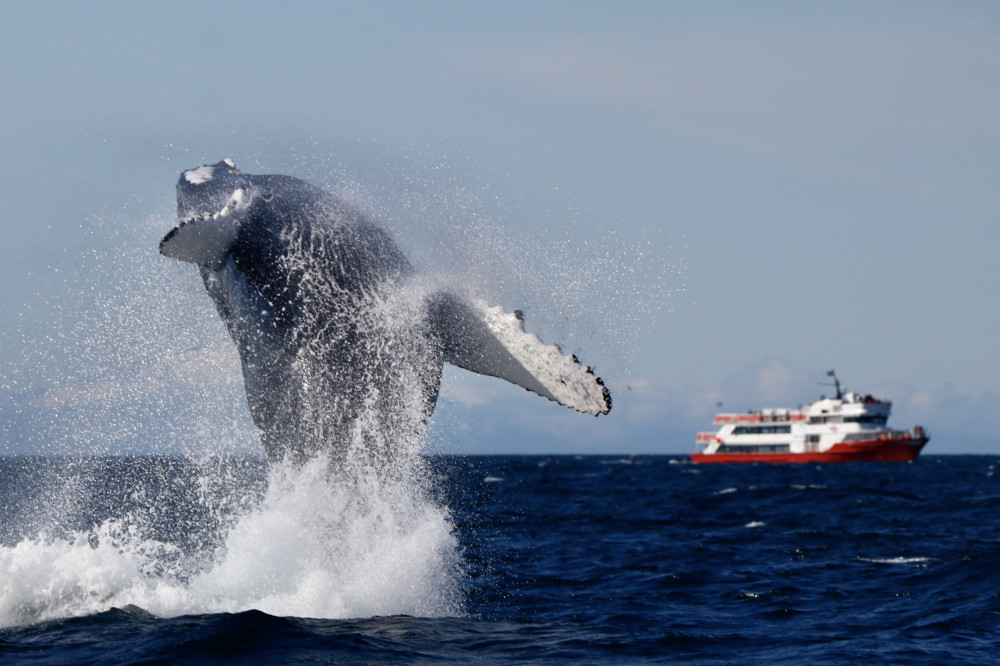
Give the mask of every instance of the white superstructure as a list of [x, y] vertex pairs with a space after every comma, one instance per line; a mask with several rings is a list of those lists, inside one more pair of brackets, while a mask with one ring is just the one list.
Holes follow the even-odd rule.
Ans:
[[791, 461], [800, 455], [821, 461], [828, 454], [830, 460], [865, 459], [889, 460], [914, 459], [927, 439], [926, 432], [917, 425], [913, 432], [888, 428], [886, 424], [891, 410], [892, 402], [849, 391], [844, 393], [835, 375], [831, 371], [836, 393], [832, 398], [823, 397], [802, 409], [764, 409], [743, 414], [723, 413], [715, 416], [714, 421], [718, 431], [697, 433], [696, 442], [700, 451], [692, 457], [701, 462], [708, 462], [707, 458], [718, 456], [726, 461], [741, 461], [730, 457], [749, 456], [745, 461], [760, 460]]

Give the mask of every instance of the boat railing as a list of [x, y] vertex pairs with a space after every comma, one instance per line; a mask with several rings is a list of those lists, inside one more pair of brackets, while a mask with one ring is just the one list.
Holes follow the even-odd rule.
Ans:
[[782, 423], [792, 421], [805, 421], [807, 417], [805, 412], [790, 412], [767, 414], [755, 412], [744, 414], [729, 413], [725, 414], [718, 414], [713, 418], [713, 423], [718, 424], [743, 423]]
[[760, 414], [752, 411], [750, 414], [716, 414], [712, 422], [720, 424], [733, 423], [786, 423], [790, 421], [806, 421], [806, 414], [803, 412], [789, 412], [785, 414]]
[[886, 440], [909, 439], [913, 438], [912, 434], [906, 430], [878, 430], [880, 431], [864, 430], [866, 431], [855, 432], [846, 434], [842, 441], [847, 442], [878, 440]]

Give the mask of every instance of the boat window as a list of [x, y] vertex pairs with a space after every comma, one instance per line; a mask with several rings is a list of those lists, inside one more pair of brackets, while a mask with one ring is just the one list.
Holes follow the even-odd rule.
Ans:
[[884, 414], [862, 414], [864, 415], [850, 416], [831, 415], [813, 416], [809, 417], [808, 424], [838, 423], [842, 422], [855, 423], [867, 423], [884, 425], [886, 423], [888, 416]]
[[742, 445], [721, 443], [715, 453], [785, 453], [789, 452], [789, 444], [758, 444]]
[[824, 416], [813, 416], [809, 418], [808, 423], [811, 424], [834, 423], [840, 423], [844, 421], [844, 417], [840, 415], [832, 416], [822, 415]]
[[845, 417], [844, 420], [846, 422], [867, 423], [884, 425], [887, 421], [887, 415], [864, 414], [864, 415]]
[[791, 425], [774, 425], [772, 426], [738, 426], [734, 429], [732, 434], [736, 435], [753, 434], [787, 434], [791, 432]]

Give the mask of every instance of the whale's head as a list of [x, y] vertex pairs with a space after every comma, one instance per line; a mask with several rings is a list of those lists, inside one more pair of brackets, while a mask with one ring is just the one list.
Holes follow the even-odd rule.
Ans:
[[207, 165], [185, 171], [181, 175], [177, 184], [177, 211], [179, 221], [196, 217], [210, 215], [220, 212], [239, 189], [245, 189], [248, 185], [248, 177], [236, 167], [232, 159], [225, 159], [213, 165]]
[[255, 196], [251, 178], [236, 168], [232, 160], [226, 159], [215, 164], [202, 166], [182, 173], [177, 185], [177, 201], [178, 223], [160, 242], [159, 251], [168, 257], [207, 266], [217, 265], [223, 262], [244, 223]]

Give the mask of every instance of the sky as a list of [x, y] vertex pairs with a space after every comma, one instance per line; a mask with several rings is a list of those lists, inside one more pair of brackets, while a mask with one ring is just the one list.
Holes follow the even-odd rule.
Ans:
[[489, 453], [688, 453], [716, 411], [800, 405], [818, 397], [831, 367], [848, 388], [893, 400], [893, 425], [929, 429], [928, 453], [1000, 453], [1000, 270], [996, 257], [1000, 244], [1000, 5], [990, 2], [88, 2], [0, 2], [0, 230], [0, 435], [8, 453], [172, 451], [206, 444], [241, 451], [256, 446], [242, 399], [236, 357], [192, 269], [156, 255], [157, 241], [174, 224], [174, 183], [182, 170], [228, 157], [249, 172], [291, 173], [349, 193], [383, 220], [420, 267], [463, 273], [495, 302], [527, 312], [527, 328], [575, 353], [605, 379], [615, 401], [611, 414], [596, 419], [573, 413], [497, 381], [449, 370], [429, 437], [438, 450]]

